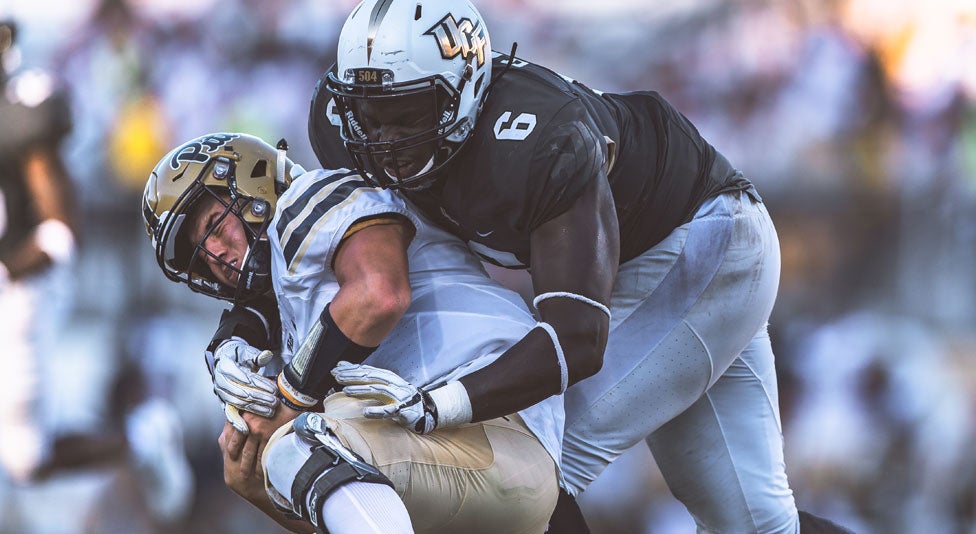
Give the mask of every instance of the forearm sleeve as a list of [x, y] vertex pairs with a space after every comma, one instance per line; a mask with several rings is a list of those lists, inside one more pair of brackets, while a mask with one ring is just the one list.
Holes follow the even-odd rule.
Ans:
[[339, 329], [331, 315], [329, 305], [327, 305], [290, 362], [278, 377], [279, 395], [283, 403], [294, 409], [308, 409], [324, 399], [327, 393], [337, 385], [330, 372], [340, 360], [358, 364], [365, 360], [376, 348], [361, 346], [352, 341]]

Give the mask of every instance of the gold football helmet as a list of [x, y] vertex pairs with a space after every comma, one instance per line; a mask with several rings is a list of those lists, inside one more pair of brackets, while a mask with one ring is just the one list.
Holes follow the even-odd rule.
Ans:
[[[159, 161], [149, 176], [142, 200], [143, 216], [158, 264], [169, 279], [187, 284], [192, 290], [225, 300], [244, 301], [266, 293], [271, 289], [270, 272], [270, 251], [266, 231], [272, 219], [278, 198], [290, 182], [293, 164], [286, 156], [287, 145], [281, 140], [277, 149], [253, 136], [237, 133], [214, 133], [188, 141], [171, 151]], [[207, 249], [205, 245], [216, 227], [228, 216], [236, 217], [243, 222], [249, 249], [239, 264], [231, 264]], [[224, 207], [222, 214], [208, 222], [204, 236], [197, 242], [192, 242], [188, 231], [183, 226], [200, 200], [207, 197], [215, 199]], [[208, 258], [221, 264], [221, 269], [236, 272], [236, 288], [221, 283], [208, 266]]]

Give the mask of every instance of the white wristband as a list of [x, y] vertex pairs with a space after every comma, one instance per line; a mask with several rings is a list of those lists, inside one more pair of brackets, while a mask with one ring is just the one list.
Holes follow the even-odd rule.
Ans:
[[563, 350], [559, 341], [557, 334], [554, 329], [550, 324], [544, 322], [540, 322], [535, 326], [542, 328], [550, 337], [553, 343], [556, 352], [557, 360], [560, 370], [560, 389], [559, 394], [563, 394], [568, 387], [568, 367]]
[[35, 230], [34, 237], [37, 246], [55, 263], [65, 263], [69, 261], [73, 255], [75, 242], [73, 234], [69, 227], [62, 221], [55, 219], [46, 219], [39, 224]]
[[[277, 378], [277, 387], [282, 399], [292, 403], [296, 407], [305, 409], [312, 408], [319, 402], [318, 399], [300, 392], [290, 384], [285, 375], [285, 371], [281, 371]], [[293, 405], [289, 407], [294, 409]]]
[[458, 426], [470, 422], [472, 418], [472, 409], [470, 399], [463, 384], [458, 381], [452, 381], [441, 387], [432, 390], [428, 392], [437, 409], [437, 428], [445, 428]]
[[0, 262], [0, 289], [6, 286], [10, 281], [10, 275], [9, 270], [6, 265]]
[[536, 296], [533, 301], [533, 307], [537, 309], [539, 303], [545, 300], [556, 297], [568, 298], [579, 301], [594, 307], [606, 314], [609, 319], [611, 315], [609, 308], [601, 303], [579, 294], [567, 292], [547, 292]]

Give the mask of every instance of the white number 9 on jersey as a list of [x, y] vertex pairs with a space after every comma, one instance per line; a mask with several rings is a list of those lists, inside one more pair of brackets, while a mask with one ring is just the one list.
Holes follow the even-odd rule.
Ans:
[[496, 139], [501, 140], [521, 141], [526, 139], [534, 129], [537, 123], [537, 118], [534, 114], [526, 113], [522, 113], [512, 120], [512, 111], [505, 111], [494, 124], [494, 132]]

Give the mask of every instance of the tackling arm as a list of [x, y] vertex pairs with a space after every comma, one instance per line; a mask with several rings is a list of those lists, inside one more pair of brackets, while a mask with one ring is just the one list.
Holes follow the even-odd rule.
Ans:
[[566, 212], [541, 225], [531, 236], [533, 277], [542, 322], [491, 364], [460, 379], [428, 391], [409, 383], [392, 371], [369, 366], [340, 362], [332, 372], [348, 396], [381, 400], [385, 404], [364, 408], [366, 418], [391, 418], [412, 431], [423, 434], [442, 428], [504, 416], [526, 408], [563, 391], [570, 385], [596, 373], [601, 367], [609, 329], [609, 311], [604, 303], [609, 301], [619, 258], [619, 237], [613, 200], [605, 175], [602, 171]]
[[473, 421], [481, 421], [509, 414], [530, 406], [599, 371], [607, 341], [610, 317], [602, 306], [608, 305], [619, 262], [619, 234], [614, 203], [605, 172], [601, 171], [568, 211], [541, 225], [531, 235], [531, 266], [533, 285], [537, 295], [558, 294], [537, 303], [541, 323], [490, 365], [460, 379], [470, 399]]

